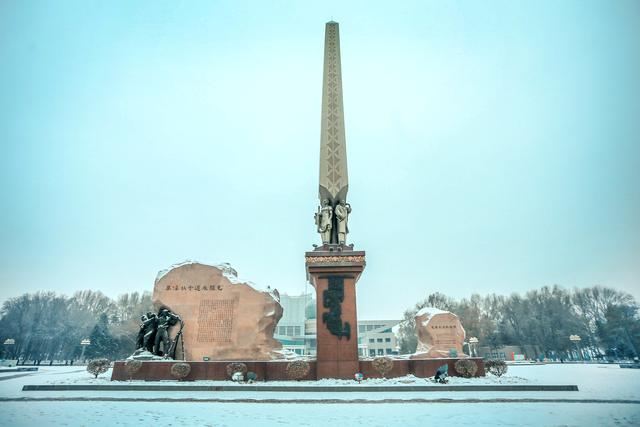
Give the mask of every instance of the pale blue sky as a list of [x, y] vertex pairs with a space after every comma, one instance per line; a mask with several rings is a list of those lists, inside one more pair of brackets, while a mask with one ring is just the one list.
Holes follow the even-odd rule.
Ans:
[[184, 259], [231, 263], [244, 278], [293, 294], [305, 291], [304, 254], [318, 240], [312, 218], [316, 208], [324, 23], [332, 18], [340, 23], [347, 144], [350, 176], [351, 241], [367, 252], [367, 268], [357, 288], [361, 318], [396, 318], [415, 301], [436, 290], [459, 298], [473, 292], [506, 294], [552, 284], [569, 287], [602, 284], [640, 295], [640, 1], [601, 1], [377, 2], [260, 2], [2, 1], [0, 12], [0, 300], [26, 292], [48, 289], [68, 293], [89, 287], [112, 295], [135, 290], [151, 290], [157, 271]]

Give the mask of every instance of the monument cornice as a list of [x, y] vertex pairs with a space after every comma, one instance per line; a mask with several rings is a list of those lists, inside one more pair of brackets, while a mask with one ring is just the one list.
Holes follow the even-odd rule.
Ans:
[[305, 256], [305, 260], [307, 265], [326, 264], [365, 264], [365, 257], [364, 253], [361, 255], [347, 254], [339, 255], [335, 255], [319, 256], [315, 255], [309, 256]]

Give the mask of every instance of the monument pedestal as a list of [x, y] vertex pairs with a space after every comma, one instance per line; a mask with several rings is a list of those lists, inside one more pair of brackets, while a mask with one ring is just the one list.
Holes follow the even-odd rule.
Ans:
[[316, 367], [317, 378], [337, 378], [352, 379], [354, 374], [359, 371], [357, 314], [356, 305], [356, 293], [355, 286], [365, 266], [365, 251], [352, 251], [349, 247], [342, 245], [326, 245], [311, 252], [305, 253], [306, 268], [308, 279], [316, 290], [317, 316], [317, 344]]

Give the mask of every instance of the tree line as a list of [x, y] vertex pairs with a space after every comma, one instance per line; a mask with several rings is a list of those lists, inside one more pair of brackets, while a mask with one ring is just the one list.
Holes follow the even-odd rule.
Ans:
[[529, 291], [523, 295], [515, 293], [509, 296], [491, 294], [484, 296], [477, 294], [458, 300], [439, 293], [432, 293], [404, 313], [404, 319], [399, 328], [400, 353], [413, 353], [417, 345], [414, 317], [417, 311], [424, 307], [433, 307], [452, 312], [459, 316], [468, 337], [477, 337], [481, 346], [497, 349], [506, 345], [533, 346], [538, 349], [540, 356], [553, 359], [568, 358], [576, 348], [568, 337], [578, 334], [582, 339], [580, 344], [586, 355], [593, 358], [612, 357], [638, 357], [637, 351], [640, 347], [640, 321], [638, 304], [630, 294], [600, 286], [569, 290], [556, 285]]
[[[86, 290], [76, 292], [70, 297], [52, 292], [40, 292], [22, 295], [5, 301], [0, 309], [0, 343], [4, 343], [8, 339], [14, 339], [15, 345], [2, 345], [2, 357], [36, 362], [45, 361], [68, 361], [77, 360], [82, 356], [86, 358], [103, 357], [115, 359], [129, 356], [135, 350], [135, 341], [141, 315], [153, 309], [150, 292], [132, 292], [112, 299], [98, 291]], [[83, 351], [81, 341], [88, 338], [91, 342]]]
[[[640, 321], [638, 304], [631, 295], [610, 288], [598, 286], [582, 289], [566, 290], [557, 285], [530, 291], [523, 295], [517, 294], [506, 296], [491, 294], [484, 296], [475, 293], [468, 298], [456, 300], [441, 293], [432, 293], [404, 313], [404, 319], [399, 328], [400, 353], [414, 353], [417, 345], [414, 320], [416, 312], [424, 307], [432, 307], [453, 312], [459, 316], [467, 334], [478, 338], [479, 345], [497, 349], [506, 345], [535, 346], [545, 358], [566, 358], [576, 347], [569, 339], [569, 335], [581, 335], [581, 347], [596, 359], [604, 356], [617, 357], [635, 357], [640, 346]], [[98, 291], [86, 290], [76, 292], [70, 297], [52, 292], [40, 292], [22, 295], [5, 301], [0, 309], [0, 343], [13, 338], [15, 345], [2, 345], [2, 357], [33, 361], [69, 361], [84, 358], [104, 357], [115, 359], [127, 357], [133, 352], [141, 315], [153, 309], [150, 292], [132, 292], [112, 299]], [[81, 341], [86, 338], [91, 341], [83, 353]]]

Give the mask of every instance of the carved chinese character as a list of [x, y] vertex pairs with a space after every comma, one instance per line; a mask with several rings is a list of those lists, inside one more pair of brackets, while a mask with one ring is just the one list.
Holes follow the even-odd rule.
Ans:
[[338, 276], [328, 277], [328, 289], [324, 290], [323, 295], [323, 307], [330, 310], [322, 314], [323, 323], [327, 323], [327, 329], [334, 335], [341, 339], [344, 335], [349, 341], [350, 337], [350, 324], [347, 322], [342, 323], [341, 314], [341, 305], [344, 299], [344, 278]]

